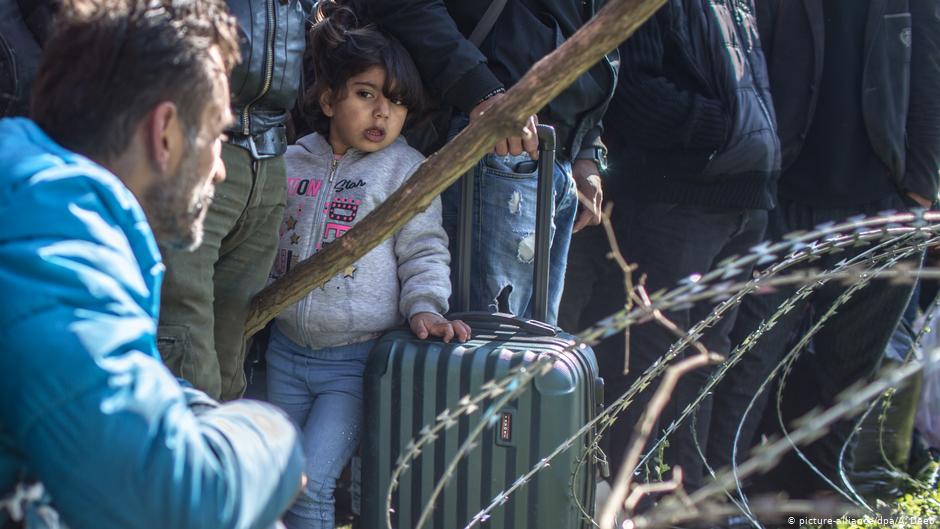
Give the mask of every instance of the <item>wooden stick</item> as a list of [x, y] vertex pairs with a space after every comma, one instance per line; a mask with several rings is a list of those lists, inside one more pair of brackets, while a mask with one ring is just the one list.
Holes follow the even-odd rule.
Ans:
[[251, 336], [282, 311], [359, 259], [398, 230], [417, 213], [426, 209], [432, 201], [475, 164], [494, 145], [498, 138], [507, 137], [521, 130], [529, 116], [533, 115], [630, 35], [664, 4], [666, 0], [610, 0], [601, 11], [555, 51], [541, 60], [482, 116], [439, 151], [427, 158], [404, 185], [342, 237], [315, 255], [295, 265], [291, 271], [260, 292], [254, 299], [246, 324], [246, 336]]

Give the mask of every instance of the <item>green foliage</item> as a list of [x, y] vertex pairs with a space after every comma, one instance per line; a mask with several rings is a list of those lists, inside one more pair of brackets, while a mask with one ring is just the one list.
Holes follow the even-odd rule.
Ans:
[[662, 442], [657, 449], [654, 459], [655, 465], [654, 471], [656, 476], [656, 481], [664, 481], [666, 473], [672, 468], [665, 461], [665, 451], [670, 445], [668, 439], [667, 439], [662, 441]]
[[934, 490], [907, 494], [896, 500], [889, 514], [864, 516], [860, 519], [841, 521], [836, 524], [836, 529], [935, 529], [940, 526], [940, 491]]
[[[851, 517], [839, 521], [831, 527], [835, 529], [935, 529], [940, 528], [940, 486], [938, 486], [936, 477], [940, 468], [936, 462], [927, 473], [933, 485], [929, 487], [921, 482], [905, 495], [897, 499], [890, 505], [879, 502], [879, 509], [886, 514], [871, 514], [867, 516]], [[804, 526], [804, 529], [821, 529], [820, 526]]]

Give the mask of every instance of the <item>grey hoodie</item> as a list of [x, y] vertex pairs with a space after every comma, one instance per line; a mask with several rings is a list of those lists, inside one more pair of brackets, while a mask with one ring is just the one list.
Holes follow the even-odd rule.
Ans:
[[[441, 223], [441, 207], [439, 197], [423, 212], [419, 213], [391, 238], [387, 239], [348, 269], [335, 277], [277, 316], [277, 327], [296, 343], [313, 348], [323, 348], [364, 341], [375, 337], [420, 312], [446, 313], [451, 289], [447, 237]], [[412, 174], [424, 157], [400, 138], [379, 152], [365, 153], [351, 148], [339, 161], [334, 159], [331, 147], [322, 135], [310, 134], [289, 147], [285, 156], [288, 179], [288, 195], [284, 221], [281, 226], [279, 247], [271, 276], [277, 278], [288, 272], [293, 265], [334, 241], [379, 205]]]

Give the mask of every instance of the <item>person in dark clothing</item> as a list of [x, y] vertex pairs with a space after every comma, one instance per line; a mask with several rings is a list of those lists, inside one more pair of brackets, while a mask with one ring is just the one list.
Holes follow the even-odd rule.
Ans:
[[[494, 24], [478, 47], [470, 39], [492, 2], [472, 0], [368, 0], [369, 15], [403, 44], [413, 57], [424, 80], [436, 97], [456, 109], [455, 130], [478, 118], [538, 61], [581, 27], [594, 14], [600, 1], [544, 0], [505, 3]], [[534, 165], [528, 162], [537, 149], [533, 118], [524, 132], [503, 140], [476, 166], [476, 227], [474, 231], [470, 307], [474, 310], [500, 310], [529, 316], [533, 277], [536, 175]], [[616, 81], [616, 55], [606, 57], [547, 105], [538, 115], [538, 122], [554, 125], [558, 139], [556, 151], [554, 228], [550, 259], [549, 322], [555, 322], [561, 295], [571, 232], [599, 222], [602, 197], [600, 174], [606, 159], [606, 149], [600, 140], [601, 122]], [[452, 242], [456, 241], [458, 190], [455, 185], [443, 195], [444, 223]], [[592, 204], [576, 217], [578, 204], [575, 188]]]
[[[780, 240], [785, 234], [858, 215], [873, 215], [886, 210], [904, 210], [914, 206], [929, 207], [936, 199], [940, 158], [940, 12], [931, 0], [808, 0], [801, 2], [757, 0], [760, 34], [766, 50], [783, 151], [783, 171], [779, 185], [780, 204], [769, 220], [768, 239]], [[813, 339], [815, 354], [801, 354], [785, 382], [780, 419], [786, 425], [815, 407], [832, 405], [838, 392], [873, 374], [914, 287], [875, 280], [837, 310]], [[799, 307], [783, 316], [716, 388], [714, 407], [723, 411], [713, 416], [707, 456], [712, 467], [730, 466], [736, 432], [748, 402], [785, 353], [803, 312]], [[851, 432], [853, 420], [837, 423], [827, 435], [801, 450], [823, 475], [818, 475], [792, 453], [758, 485], [802, 497], [834, 485], [840, 488], [839, 455]], [[739, 343], [795, 291], [783, 288], [776, 293], [746, 298], [732, 338]], [[824, 314], [846, 287], [829, 284], [817, 290], [808, 302], [817, 316]], [[750, 446], [767, 397], [766, 392], [742, 426], [737, 448], [739, 455]], [[863, 247], [823, 258], [812, 266], [825, 269], [870, 247]], [[766, 433], [780, 432], [776, 405], [772, 403], [763, 413]], [[851, 450], [846, 451], [846, 470], [851, 470]]]
[[[636, 278], [646, 274], [646, 291], [674, 288], [681, 279], [706, 272], [728, 256], [742, 254], [763, 238], [768, 210], [775, 205], [775, 181], [780, 165], [779, 145], [764, 60], [750, 0], [671, 0], [621, 46], [621, 77], [607, 119], [610, 126], [604, 137], [612, 152], [611, 185], [618, 242], [628, 261], [637, 264]], [[677, 335], [651, 321], [630, 329], [630, 356], [625, 367], [623, 348], [601, 346], [598, 355], [610, 398], [621, 396], [650, 366], [668, 352]], [[687, 490], [699, 487], [704, 475], [690, 427], [685, 424], [673, 437], [665, 454], [666, 463], [683, 467]], [[615, 471], [622, 464], [628, 441], [655, 388], [648, 388], [635, 399], [609, 431], [609, 459]], [[683, 377], [660, 421], [664, 426], [698, 394], [708, 374], [705, 369]], [[705, 333], [702, 340], [709, 349], [725, 355], [730, 349], [729, 332], [736, 316], [732, 310]], [[665, 314], [679, 327], [686, 330], [712, 312], [714, 304], [700, 303]], [[696, 422], [700, 444], [706, 444], [710, 410], [703, 406]], [[680, 358], [696, 353], [690, 347], [680, 353]], [[751, 270], [741, 270], [738, 277], [746, 276]]]
[[263, 287], [274, 260], [286, 199], [286, 172], [283, 155], [287, 147], [285, 123], [297, 99], [305, 41], [305, 13], [300, 0], [227, 0], [228, 7], [239, 22], [243, 61], [235, 67], [230, 80], [232, 107], [235, 120], [222, 151], [228, 177], [219, 187], [207, 217], [204, 243], [194, 252], [162, 246], [167, 273], [162, 292], [163, 303], [158, 334], [161, 354], [170, 370], [215, 398], [229, 400], [241, 397], [246, 385], [244, 327], [252, 297]]
[[29, 108], [31, 87], [39, 64], [41, 48], [48, 32], [52, 17], [57, 7], [58, 0], [0, 0], [0, 117], [15, 116], [27, 116]]

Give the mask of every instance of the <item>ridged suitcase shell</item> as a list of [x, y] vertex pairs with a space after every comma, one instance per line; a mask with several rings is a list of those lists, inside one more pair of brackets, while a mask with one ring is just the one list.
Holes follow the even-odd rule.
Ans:
[[[594, 417], [603, 395], [593, 351], [588, 347], [573, 348], [574, 338], [561, 332], [551, 337], [531, 334], [507, 325], [474, 321], [474, 337], [464, 344], [417, 340], [407, 329], [385, 334], [371, 354], [365, 373], [365, 421], [362, 438], [362, 507], [360, 529], [386, 528], [386, 497], [391, 475], [404, 448], [444, 410], [455, 410], [462, 396], [476, 394], [484, 383], [499, 379], [516, 366], [532, 363], [543, 354], [554, 357], [551, 371], [537, 377], [519, 397], [500, 410], [498, 423], [484, 431], [476, 447], [460, 463], [454, 476], [436, 502], [428, 529], [464, 528], [470, 519]], [[481, 527], [508, 529], [576, 529], [589, 527], [575, 503], [575, 493], [590, 514], [594, 506], [594, 458], [589, 456], [576, 477], [575, 471], [579, 457], [583, 454], [589, 435], [583, 435], [495, 511]], [[462, 417], [419, 455], [402, 475], [392, 502], [392, 526], [399, 529], [415, 527], [425, 503], [461, 444], [492, 403], [489, 399], [471, 415]], [[510, 415], [507, 433], [504, 412]], [[509, 434], [510, 442], [500, 437]]]

